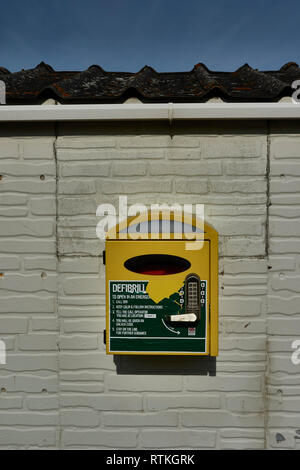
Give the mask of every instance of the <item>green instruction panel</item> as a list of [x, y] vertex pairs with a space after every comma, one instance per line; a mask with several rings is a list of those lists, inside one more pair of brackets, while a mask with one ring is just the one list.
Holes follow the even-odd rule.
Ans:
[[109, 281], [109, 352], [138, 353], [144, 352], [163, 353], [207, 353], [207, 317], [208, 313], [207, 296], [207, 280], [200, 280], [200, 300], [201, 310], [200, 319], [193, 323], [168, 322], [168, 316], [185, 314], [185, 300], [186, 294], [184, 284], [178, 291], [156, 303], [150, 298], [147, 292], [148, 281], [114, 281]]

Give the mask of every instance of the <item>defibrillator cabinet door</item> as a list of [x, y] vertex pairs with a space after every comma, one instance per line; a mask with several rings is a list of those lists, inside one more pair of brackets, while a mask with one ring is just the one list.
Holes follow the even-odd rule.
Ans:
[[201, 249], [187, 251], [185, 241], [171, 240], [137, 240], [108, 240], [106, 244], [106, 286], [107, 298], [106, 302], [107, 328], [106, 344], [108, 354], [141, 354], [206, 355], [210, 353], [210, 265], [210, 240], [205, 240]]

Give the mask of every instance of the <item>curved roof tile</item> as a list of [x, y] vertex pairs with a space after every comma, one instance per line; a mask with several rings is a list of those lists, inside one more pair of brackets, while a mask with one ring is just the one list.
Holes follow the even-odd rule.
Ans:
[[93, 65], [84, 71], [56, 71], [49, 65], [41, 62], [37, 67], [12, 73], [0, 66], [0, 78], [6, 83], [7, 97], [7, 104], [38, 104], [46, 98], [52, 97], [63, 103], [111, 103], [122, 102], [130, 96], [138, 96], [143, 102], [204, 102], [215, 96], [222, 97], [225, 101], [237, 102], [277, 101], [283, 96], [291, 96], [293, 91], [291, 85], [294, 80], [300, 79], [300, 69], [297, 63], [289, 62], [276, 71], [259, 71], [246, 64], [232, 72], [211, 71], [202, 63], [197, 63], [191, 71], [160, 73], [147, 65], [136, 73], [124, 72], [108, 72], [97, 65]]

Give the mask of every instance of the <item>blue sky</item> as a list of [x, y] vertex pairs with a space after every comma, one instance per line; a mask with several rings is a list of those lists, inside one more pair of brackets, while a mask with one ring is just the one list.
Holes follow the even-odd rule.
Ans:
[[183, 0], [49, 0], [10, 0], [1, 6], [0, 53], [0, 65], [12, 71], [33, 67], [43, 60], [58, 70], [83, 70], [93, 64], [98, 64], [108, 71], [137, 71], [145, 65], [150, 65], [158, 71], [190, 71], [197, 62], [204, 62], [211, 70], [233, 71], [246, 62], [253, 67], [266, 70], [277, 69], [290, 60], [300, 63], [299, 32], [300, 4], [299, 0]]

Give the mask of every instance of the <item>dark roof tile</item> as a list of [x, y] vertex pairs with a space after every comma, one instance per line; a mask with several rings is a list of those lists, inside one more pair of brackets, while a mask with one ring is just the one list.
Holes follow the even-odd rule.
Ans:
[[43, 62], [34, 68], [13, 73], [0, 66], [0, 78], [6, 83], [7, 97], [7, 104], [38, 104], [51, 97], [63, 103], [113, 103], [122, 102], [132, 96], [138, 96], [143, 102], [205, 102], [216, 95], [226, 101], [233, 102], [277, 101], [283, 96], [291, 96], [293, 91], [291, 85], [294, 80], [300, 79], [300, 69], [297, 63], [291, 62], [287, 63], [277, 71], [258, 71], [246, 64], [232, 72], [225, 72], [211, 71], [203, 63], [199, 63], [189, 72], [160, 73], [148, 66], [144, 66], [138, 73], [120, 72], [108, 72], [97, 65], [93, 65], [84, 71], [56, 71], [49, 65]]

